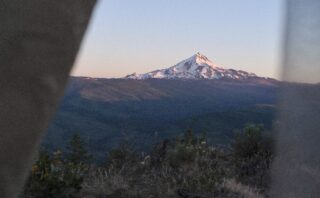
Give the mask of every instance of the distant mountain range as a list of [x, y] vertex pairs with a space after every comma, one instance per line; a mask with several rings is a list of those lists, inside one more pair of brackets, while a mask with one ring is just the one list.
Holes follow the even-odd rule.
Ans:
[[[303, 84], [281, 82], [274, 79], [261, 77], [252, 73], [230, 69], [225, 69], [218, 67], [202, 54], [198, 53], [190, 58], [185, 60], [170, 68], [139, 75], [133, 74], [120, 79], [111, 79], [80, 77], [72, 77], [64, 98], [44, 140], [43, 145], [50, 149], [56, 149], [65, 146], [73, 134], [78, 133], [88, 144], [90, 150], [98, 160], [102, 161], [110, 149], [117, 146], [125, 140], [130, 142], [135, 148], [142, 151], [150, 148], [152, 144], [166, 138], [174, 138], [183, 133], [188, 129], [192, 129], [197, 134], [206, 134], [211, 144], [225, 144], [230, 142], [234, 135], [234, 130], [243, 128], [247, 123], [263, 124], [267, 129], [271, 129], [275, 116], [279, 87], [284, 85], [305, 90], [309, 89], [313, 92], [319, 92], [320, 86]], [[319, 100], [314, 100], [313, 104], [319, 104]]]
[[197, 53], [191, 57], [171, 67], [144, 74], [132, 74], [120, 79], [111, 79], [80, 77], [72, 77], [64, 98], [44, 140], [44, 145], [50, 149], [54, 149], [65, 146], [74, 133], [79, 133], [88, 143], [90, 150], [98, 160], [103, 160], [108, 150], [117, 146], [125, 140], [130, 141], [138, 150], [145, 150], [151, 147], [153, 143], [165, 138], [174, 138], [188, 129], [193, 129], [196, 134], [205, 133], [212, 144], [226, 144], [233, 138], [234, 129], [241, 129], [245, 124], [250, 123], [264, 124], [267, 128], [271, 128], [274, 116], [278, 87], [282, 83], [274, 79], [261, 77], [249, 72], [231, 69], [225, 69], [217, 66], [204, 55]]
[[189, 58], [180, 62], [173, 66], [165, 69], [156, 70], [148, 73], [142, 74], [138, 74], [134, 73], [126, 76], [125, 79], [134, 79], [138, 80], [155, 79], [232, 79], [236, 80], [253, 79], [267, 79], [262, 77], [259, 77], [255, 74], [240, 70], [228, 69], [223, 68], [218, 66], [211, 61], [204, 55], [197, 53]]

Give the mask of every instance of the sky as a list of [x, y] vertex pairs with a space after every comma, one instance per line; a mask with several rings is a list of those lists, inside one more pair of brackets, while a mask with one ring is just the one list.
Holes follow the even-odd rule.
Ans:
[[74, 76], [83, 76], [107, 78], [114, 78], [121, 77], [135, 72], [144, 73], [169, 67], [199, 52], [205, 55], [213, 62], [221, 67], [237, 69], [255, 73], [260, 76], [278, 78], [281, 50], [284, 8], [284, 0], [240, 0], [159, 0], [155, 1], [145, 0], [100, 0], [96, 8], [88, 30], [85, 37], [72, 74]]

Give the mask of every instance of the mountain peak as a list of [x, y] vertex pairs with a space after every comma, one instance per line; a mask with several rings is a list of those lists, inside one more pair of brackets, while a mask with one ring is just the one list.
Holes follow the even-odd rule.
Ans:
[[226, 69], [219, 67], [211, 61], [204, 55], [198, 52], [189, 58], [182, 61], [173, 66], [166, 69], [156, 70], [148, 73], [142, 74], [138, 74], [134, 73], [125, 77], [127, 79], [136, 79], [141, 80], [153, 78], [164, 79], [219, 79], [223, 78], [232, 79], [245, 79], [253, 77], [257, 77], [255, 74], [242, 71], [238, 71], [233, 69]]
[[215, 64], [207, 58], [208, 57], [204, 55], [199, 52], [196, 53], [196, 54], [191, 57], [192, 58], [196, 61], [194, 62], [197, 63], [199, 65], [208, 65], [212, 67], [216, 67], [216, 64]]
[[203, 58], [207, 58], [205, 55], [199, 52], [198, 52], [193, 56], [200, 58], [205, 57]]

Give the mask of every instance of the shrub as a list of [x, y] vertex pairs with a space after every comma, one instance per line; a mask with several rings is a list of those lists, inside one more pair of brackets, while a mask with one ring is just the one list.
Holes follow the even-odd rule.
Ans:
[[267, 187], [270, 179], [269, 170], [273, 157], [273, 141], [271, 137], [267, 135], [262, 126], [252, 125], [248, 125], [240, 132], [238, 132], [232, 145], [235, 170], [235, 175], [237, 179], [241, 182], [245, 184], [256, 186], [263, 189]]
[[[39, 158], [33, 166], [26, 188], [26, 194], [36, 198], [40, 198], [47, 197], [49, 198], [54, 197], [59, 197], [63, 198], [71, 197], [80, 189], [82, 181], [79, 178], [79, 173], [75, 171], [70, 167], [66, 167], [64, 163], [59, 156], [50, 156], [47, 151], [42, 150], [39, 155]], [[60, 151], [54, 154], [60, 155]]]
[[121, 144], [119, 148], [112, 149], [109, 153], [108, 156], [107, 165], [109, 168], [113, 168], [117, 170], [124, 169], [122, 168], [127, 168], [140, 161], [138, 154], [135, 151], [129, 144], [128, 142], [123, 142], [125, 143]]
[[47, 151], [43, 150], [40, 151], [38, 159], [33, 166], [30, 176], [25, 189], [25, 194], [37, 198], [41, 198], [46, 197], [51, 198], [57, 198], [55, 197], [64, 198], [75, 197], [76, 195], [81, 189], [84, 178], [86, 176], [89, 166], [87, 163], [90, 158], [90, 156], [86, 150], [83, 142], [79, 135], [75, 135], [70, 142], [66, 156], [68, 156], [64, 158], [63, 152], [59, 150], [50, 155]]

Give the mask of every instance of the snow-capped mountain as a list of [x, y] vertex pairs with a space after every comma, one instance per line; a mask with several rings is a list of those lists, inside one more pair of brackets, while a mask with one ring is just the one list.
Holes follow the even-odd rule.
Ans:
[[154, 78], [161, 79], [219, 79], [223, 78], [230, 79], [246, 79], [258, 77], [254, 74], [239, 70], [230, 69], [226, 69], [221, 67], [219, 67], [212, 62], [205, 56], [199, 53], [198, 53], [187, 59], [182, 61], [175, 65], [166, 69], [156, 70], [148, 73], [142, 74], [138, 74], [134, 73], [125, 77], [127, 79], [134, 79], [141, 80]]

